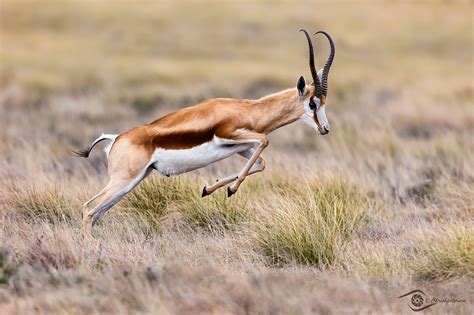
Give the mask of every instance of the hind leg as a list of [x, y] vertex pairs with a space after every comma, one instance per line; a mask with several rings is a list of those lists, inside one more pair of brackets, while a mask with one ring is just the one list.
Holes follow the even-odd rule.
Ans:
[[107, 210], [114, 206], [118, 202], [128, 193], [134, 188], [145, 178], [149, 175], [152, 169], [148, 167], [145, 171], [136, 178], [132, 180], [120, 180], [110, 181], [110, 187], [103, 195], [99, 204], [98, 204], [87, 213], [86, 219], [89, 226], [93, 226]]
[[122, 139], [115, 143], [109, 155], [108, 167], [109, 169], [110, 180], [104, 189], [90, 200], [84, 204], [83, 215], [83, 235], [86, 236], [90, 235], [92, 227], [104, 213], [122, 199], [122, 197], [132, 190], [135, 186], [151, 172], [150, 165], [151, 152], [142, 146], [133, 145], [126, 139]]
[[135, 187], [151, 172], [150, 167], [136, 178], [132, 179], [115, 179], [113, 177], [102, 191], [84, 205], [83, 214], [83, 236], [86, 237], [91, 234], [91, 228], [103, 214], [117, 203], [129, 192]]
[[92, 226], [106, 211], [112, 207], [127, 193], [136, 185], [133, 180], [129, 180], [111, 179], [107, 185], [94, 199], [90, 201], [84, 206], [83, 215], [83, 235], [85, 236], [90, 235]]

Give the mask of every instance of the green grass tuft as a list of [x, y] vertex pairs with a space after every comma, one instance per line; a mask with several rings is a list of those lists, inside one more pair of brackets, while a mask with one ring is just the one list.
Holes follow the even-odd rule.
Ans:
[[219, 191], [208, 197], [202, 198], [200, 193], [202, 188], [195, 184], [189, 177], [183, 176], [172, 178], [151, 176], [133, 191], [127, 197], [123, 204], [126, 209], [138, 215], [143, 219], [151, 226], [159, 230], [160, 222], [168, 215], [172, 213], [178, 213], [184, 220], [193, 225], [201, 227], [211, 231], [221, 230], [225, 228], [229, 228], [235, 224], [245, 219], [247, 212], [240, 201], [239, 197], [235, 197], [230, 199], [225, 196]]
[[75, 218], [79, 218], [81, 206], [79, 201], [71, 198], [65, 194], [62, 188], [57, 185], [44, 185], [40, 183], [34, 183], [26, 187], [19, 188], [15, 186], [10, 187], [9, 197], [7, 205], [15, 209], [29, 219], [43, 221], [47, 221], [51, 223], [60, 222], [69, 222]]
[[176, 204], [181, 203], [193, 196], [198, 187], [185, 177], [176, 177], [170, 178], [155, 176], [150, 176], [144, 181], [126, 197], [122, 205], [127, 210], [143, 218], [152, 227], [158, 228], [160, 219], [167, 215]]
[[188, 201], [181, 204], [178, 211], [183, 215], [188, 222], [195, 225], [206, 229], [213, 232], [219, 232], [231, 228], [237, 224], [248, 219], [249, 213], [240, 198], [236, 196], [229, 198], [220, 192], [216, 192], [214, 195], [204, 198], [202, 198], [196, 194]]
[[419, 246], [419, 251], [413, 267], [416, 279], [421, 280], [443, 280], [455, 277], [474, 277], [474, 230], [472, 227], [460, 226], [453, 226], [428, 238], [424, 237], [424, 241]]
[[321, 268], [333, 265], [341, 254], [349, 240], [350, 235], [357, 229], [371, 203], [369, 199], [359, 190], [349, 185], [346, 181], [338, 179], [330, 179], [303, 184], [297, 187], [298, 193], [294, 194], [295, 186], [290, 194], [284, 194], [279, 198], [261, 206], [267, 211], [261, 211], [254, 227], [255, 231], [254, 236], [257, 244], [269, 258], [271, 263], [279, 266], [294, 263], [317, 266]]

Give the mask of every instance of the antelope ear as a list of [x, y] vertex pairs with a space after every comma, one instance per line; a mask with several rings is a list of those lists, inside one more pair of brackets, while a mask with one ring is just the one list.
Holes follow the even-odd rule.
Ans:
[[299, 96], [302, 97], [305, 95], [306, 91], [306, 84], [305, 80], [303, 76], [300, 76], [300, 77], [297, 82], [297, 88]]

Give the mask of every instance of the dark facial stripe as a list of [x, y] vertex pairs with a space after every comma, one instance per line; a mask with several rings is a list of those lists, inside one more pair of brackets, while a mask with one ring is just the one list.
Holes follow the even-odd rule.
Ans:
[[318, 127], [318, 129], [320, 129], [321, 131], [322, 127], [318, 119], [317, 115], [317, 111], [315, 108], [314, 113], [314, 120]]
[[[314, 101], [313, 98], [310, 98], [310, 106], [313, 107], [314, 107], [313, 112], [314, 120], [320, 130], [322, 129], [322, 127], [318, 119], [317, 114], [317, 105]], [[321, 101], [322, 101], [321, 97], [320, 100]]]

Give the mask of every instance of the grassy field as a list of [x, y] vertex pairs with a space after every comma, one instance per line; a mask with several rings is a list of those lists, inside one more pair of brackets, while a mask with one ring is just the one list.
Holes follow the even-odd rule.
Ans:
[[[397, 299], [402, 294], [420, 288], [430, 297], [463, 299], [465, 303], [438, 303], [426, 311], [437, 314], [472, 314], [474, 307], [474, 83], [472, 1], [395, 2], [391, 1], [289, 2], [224, 2], [202, 1], [190, 3], [166, 1], [24, 1], [0, 0], [0, 314], [50, 313], [71, 314], [117, 313], [140, 313], [289, 314], [410, 313], [409, 298]], [[270, 136], [270, 145], [263, 154], [268, 166], [263, 173], [249, 177], [235, 196], [227, 199], [224, 189], [204, 199], [199, 196], [204, 185], [241, 168], [245, 160], [235, 157], [200, 170], [174, 179], [152, 175], [94, 226], [94, 243], [84, 247], [80, 233], [82, 205], [108, 181], [104, 155], [96, 149], [87, 161], [69, 156], [69, 147], [84, 147], [102, 132], [117, 133], [178, 108], [212, 97], [253, 98], [294, 86], [299, 75], [309, 76], [305, 38], [298, 30], [303, 27], [313, 31], [323, 29], [333, 34], [337, 51], [330, 78], [327, 114], [332, 126], [330, 135], [321, 138], [302, 124], [288, 125]], [[317, 64], [321, 66], [327, 55], [327, 43], [319, 37], [316, 41]]]

